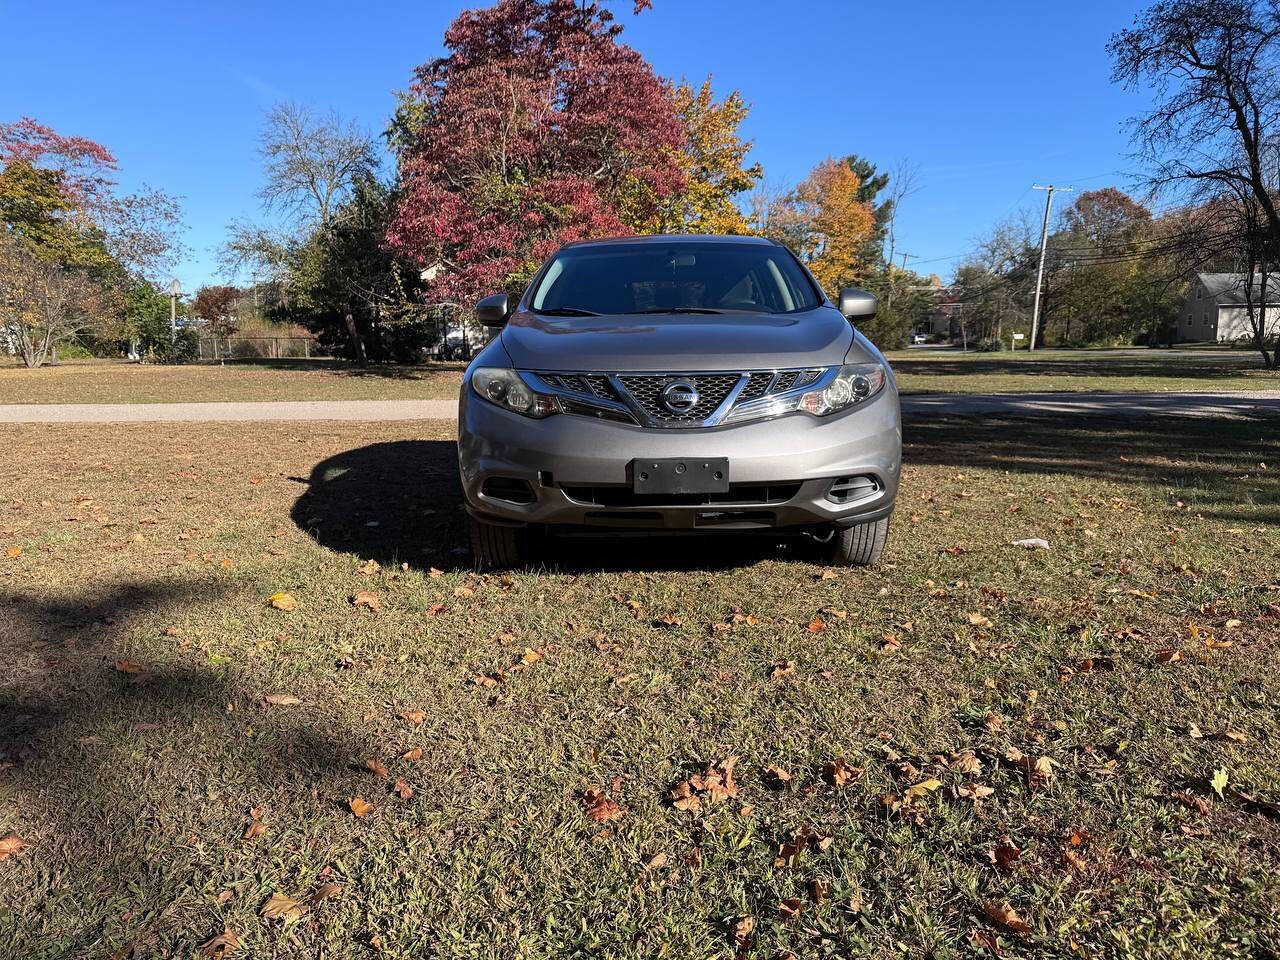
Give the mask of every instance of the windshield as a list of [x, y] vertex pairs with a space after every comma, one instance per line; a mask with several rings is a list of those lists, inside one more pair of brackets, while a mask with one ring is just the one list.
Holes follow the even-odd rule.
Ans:
[[541, 275], [529, 301], [534, 311], [555, 315], [627, 314], [669, 312], [714, 313], [748, 312], [777, 314], [812, 309], [822, 302], [816, 290], [787, 249], [768, 244], [713, 242], [636, 242], [567, 248], [556, 255]]

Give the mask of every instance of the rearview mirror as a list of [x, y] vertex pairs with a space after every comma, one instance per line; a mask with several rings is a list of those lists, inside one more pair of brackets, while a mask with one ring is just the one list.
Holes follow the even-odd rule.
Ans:
[[838, 304], [838, 308], [841, 314], [854, 323], [876, 317], [878, 302], [876, 296], [868, 291], [862, 289], [849, 287], [840, 289]]
[[475, 311], [477, 321], [484, 326], [493, 327], [500, 327], [505, 325], [510, 314], [509, 299], [508, 294], [495, 294], [482, 299], [476, 304]]

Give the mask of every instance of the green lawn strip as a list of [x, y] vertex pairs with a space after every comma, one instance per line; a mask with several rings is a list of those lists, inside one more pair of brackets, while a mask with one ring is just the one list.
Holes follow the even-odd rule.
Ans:
[[[1187, 422], [1154, 434], [1126, 424], [967, 421], [908, 422], [904, 485], [886, 567], [827, 576], [804, 550], [679, 544], [590, 541], [561, 552], [561, 568], [480, 576], [469, 568], [447, 424], [62, 427], [0, 430], [10, 449], [3, 542], [25, 548], [0, 566], [12, 628], [0, 636], [7, 718], [0, 775], [0, 835], [14, 829], [30, 846], [1, 863], [0, 955], [197, 954], [200, 943], [230, 928], [250, 956], [419, 956], [498, 957], [798, 956], [979, 955], [972, 935], [996, 937], [1004, 956], [1263, 955], [1275, 945], [1280, 774], [1275, 447], [1256, 424]], [[735, 755], [737, 795], [688, 812], [672, 807], [671, 789]], [[603, 789], [623, 815], [596, 823], [583, 805], [587, 789]], [[296, 921], [259, 915], [277, 891], [303, 903]], [[1028, 925], [1025, 933], [999, 926], [988, 911], [1007, 902]], [[838, 758], [860, 771], [841, 787], [827, 783], [823, 766]], [[1028, 552], [1008, 544], [1027, 535], [1047, 538], [1052, 549]], [[288, 613], [263, 602], [279, 590], [298, 602]], [[357, 590], [375, 594], [381, 613], [352, 605]], [[772, 765], [793, 775], [782, 790], [763, 771]], [[354, 796], [374, 805], [362, 820], [347, 805]], [[1229, 776], [1221, 799], [1209, 783], [1219, 769]], [[801, 851], [774, 865], [799, 830]]]
[[0, 365], [0, 403], [159, 403], [182, 402], [388, 400], [446, 399], [455, 397], [463, 364], [377, 365], [364, 368], [332, 360], [214, 364], [144, 365], [115, 361], [76, 361], [30, 370], [11, 364]]
[[[327, 360], [249, 364], [164, 366], [99, 361], [70, 363], [30, 371], [14, 366], [0, 366], [0, 403], [152, 403], [159, 402], [454, 399], [464, 364], [454, 363], [417, 366], [375, 365], [366, 369]], [[1172, 352], [1141, 349], [1125, 351], [1047, 351], [989, 354], [913, 350], [893, 352], [890, 356], [902, 393], [1012, 393], [1058, 391], [1233, 391], [1280, 390], [1280, 375], [1262, 369], [1258, 357], [1249, 351], [1202, 348]]]

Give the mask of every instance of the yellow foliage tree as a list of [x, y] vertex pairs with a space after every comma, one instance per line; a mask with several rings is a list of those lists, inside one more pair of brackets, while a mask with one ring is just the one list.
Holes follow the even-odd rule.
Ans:
[[800, 220], [804, 225], [797, 252], [826, 291], [833, 295], [843, 286], [866, 284], [872, 267], [864, 261], [867, 244], [875, 229], [875, 215], [869, 203], [859, 199], [860, 179], [847, 163], [830, 158], [818, 165], [793, 194]]
[[752, 232], [750, 223], [737, 204], [736, 197], [752, 189], [764, 174], [760, 164], [744, 165], [753, 142], [740, 138], [739, 128], [750, 108], [736, 90], [720, 101], [715, 100], [709, 76], [696, 92], [686, 80], [669, 89], [669, 96], [685, 130], [687, 144], [677, 155], [677, 162], [686, 179], [686, 188], [668, 203], [653, 221], [645, 225], [648, 233], [744, 234]]

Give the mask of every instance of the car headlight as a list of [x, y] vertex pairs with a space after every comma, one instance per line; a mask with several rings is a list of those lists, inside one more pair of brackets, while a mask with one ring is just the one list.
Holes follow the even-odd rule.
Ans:
[[533, 391], [514, 370], [503, 368], [478, 368], [472, 373], [471, 382], [472, 389], [481, 397], [501, 407], [531, 418], [544, 418], [559, 411], [556, 398]]
[[876, 395], [884, 387], [887, 377], [884, 367], [878, 363], [847, 364], [839, 368], [836, 376], [825, 388], [803, 394], [799, 399], [797, 409], [820, 416], [838, 412], [865, 401]]
[[791, 392], [787, 395], [759, 401], [752, 401], [733, 410], [724, 422], [728, 423], [770, 418], [798, 411], [817, 416], [830, 415], [853, 407], [873, 397], [882, 390], [887, 379], [886, 369], [879, 363], [861, 363], [844, 365], [836, 369], [834, 378], [823, 377], [825, 384], [822, 388], [802, 393]]

